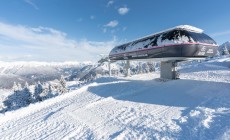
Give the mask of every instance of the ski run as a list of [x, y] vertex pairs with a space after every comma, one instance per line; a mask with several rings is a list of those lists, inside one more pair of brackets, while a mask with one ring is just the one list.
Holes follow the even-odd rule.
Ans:
[[159, 79], [159, 72], [135, 75], [127, 78], [121, 77], [103, 77], [79, 88], [73, 88], [69, 93], [37, 103], [28, 106], [21, 109], [0, 114], [0, 140], [27, 140], [38, 139], [42, 140], [47, 139], [55, 140], [70, 139], [90, 139], [103, 140], [114, 139], [118, 140], [123, 139], [131, 140], [138, 139], [208, 139], [223, 139], [225, 140], [230, 139], [230, 57], [223, 57], [225, 58], [216, 59], [200, 63], [185, 64], [180, 66], [180, 80], [174, 80], [166, 81]]

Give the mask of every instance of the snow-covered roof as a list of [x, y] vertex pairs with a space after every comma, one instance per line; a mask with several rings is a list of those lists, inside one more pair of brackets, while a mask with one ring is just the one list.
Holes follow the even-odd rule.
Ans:
[[137, 39], [124, 44], [118, 45], [119, 46], [123, 45], [128, 44], [135, 41], [145, 39], [152, 36], [159, 34], [161, 34], [165, 32], [168, 32], [172, 30], [178, 29], [185, 30], [198, 33], [203, 33], [203, 30], [199, 28], [189, 25], [178, 25], [180, 26], [175, 26], [175, 27], [164, 30], [150, 35], [144, 36], [146, 37], [139, 38]]
[[166, 32], [168, 32], [172, 30], [178, 29], [185, 30], [198, 33], [203, 33], [203, 30], [199, 28], [189, 25], [178, 25], [180, 26], [175, 26], [175, 27], [164, 30], [153, 34], [145, 37], [142, 38], [144, 38], [155, 35], [160, 34]]

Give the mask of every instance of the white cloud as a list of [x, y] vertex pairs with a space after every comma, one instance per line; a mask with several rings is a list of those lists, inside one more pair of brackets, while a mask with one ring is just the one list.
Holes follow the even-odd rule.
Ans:
[[104, 26], [108, 27], [115, 27], [119, 24], [118, 21], [114, 20], [112, 21], [111, 21]]
[[230, 35], [230, 30], [225, 31], [219, 32], [217, 32], [210, 35], [213, 37], [222, 36], [226, 35]]
[[66, 33], [57, 30], [52, 28], [44, 27], [39, 27], [33, 28], [25, 26], [17, 25], [12, 25], [0, 22], [0, 43], [1, 41], [0, 48], [0, 61], [14, 61], [18, 60], [27, 61], [97, 61], [99, 54], [108, 54], [111, 49], [115, 46], [117, 42], [115, 38], [110, 41], [104, 42], [99, 42], [89, 41], [85, 39], [77, 41], [72, 39], [68, 38]]
[[111, 0], [109, 2], [108, 0], [107, 7], [108, 7], [114, 4], [114, 2], [115, 1]]
[[122, 7], [118, 9], [118, 13], [121, 15], [124, 15], [128, 13], [129, 12], [129, 8], [125, 7]]
[[39, 9], [37, 5], [32, 1], [34, 0], [23, 0], [30, 5], [35, 9], [38, 10]]

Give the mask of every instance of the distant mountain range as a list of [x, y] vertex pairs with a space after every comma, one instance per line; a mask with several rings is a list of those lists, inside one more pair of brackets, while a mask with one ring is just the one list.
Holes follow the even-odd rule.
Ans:
[[15, 82], [19, 83], [23, 85], [27, 82], [30, 84], [33, 84], [38, 81], [43, 82], [51, 81], [57, 79], [59, 79], [62, 74], [66, 77], [79, 73], [80, 70], [87, 65], [89, 65], [89, 63], [68, 62], [58, 63], [50, 62], [4, 62], [0, 61], [0, 88], [11, 88], [14, 82]]
[[[103, 63], [76, 63], [78, 62], [72, 63], [64, 63], [42, 62], [0, 62], [0, 89], [3, 88], [9, 89], [12, 88], [14, 82], [19, 83], [23, 86], [27, 82], [32, 85], [39, 81], [42, 83], [44, 83], [58, 79], [63, 75], [67, 81], [78, 81], [78, 80], [86, 82], [105, 75], [109, 75], [109, 67], [107, 62]], [[144, 73], [155, 70], [155, 67], [159, 67], [155, 63], [147, 62], [132, 62], [130, 66], [131, 74]], [[111, 65], [112, 75], [122, 75], [125, 73], [124, 68], [124, 62], [118, 62], [116, 63], [112, 63]]]

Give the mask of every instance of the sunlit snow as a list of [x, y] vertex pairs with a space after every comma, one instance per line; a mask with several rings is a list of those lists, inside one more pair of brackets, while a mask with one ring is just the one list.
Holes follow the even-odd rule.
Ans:
[[230, 57], [223, 57], [225, 58], [215, 59], [203, 63], [196, 62], [189, 64], [184, 64], [180, 66], [180, 80], [163, 81], [159, 80], [159, 73], [157, 72], [146, 74], [135, 75], [130, 77], [102, 77], [78, 89], [73, 90], [69, 93], [38, 103], [29, 105], [29, 106], [15, 111], [7, 112], [4, 114], [0, 114], [0, 139], [29, 139], [118, 139], [229, 139], [230, 135], [230, 93]]

